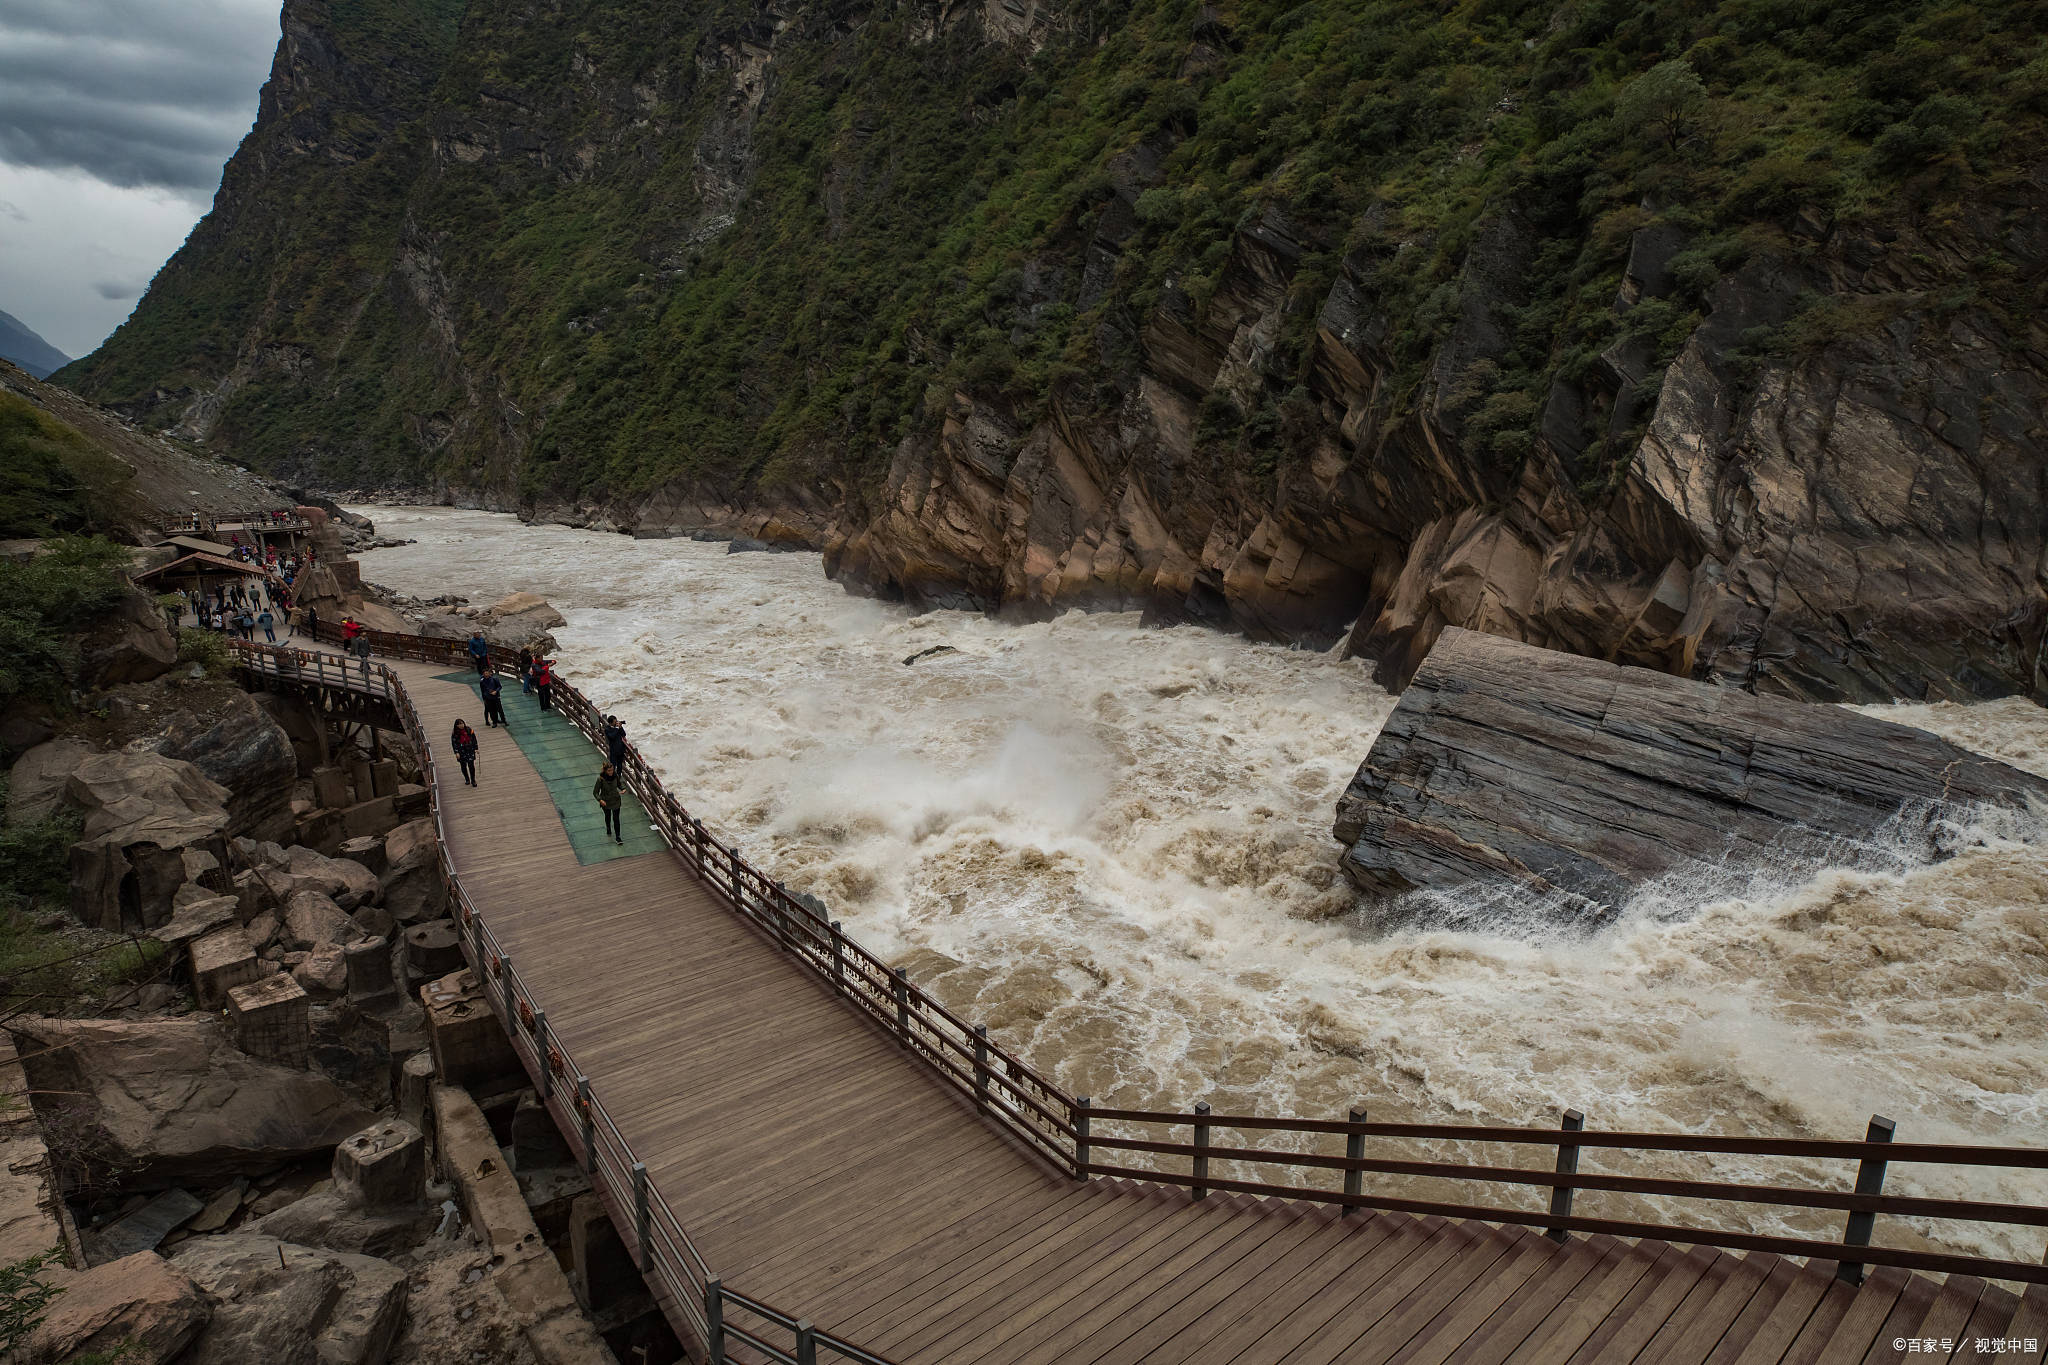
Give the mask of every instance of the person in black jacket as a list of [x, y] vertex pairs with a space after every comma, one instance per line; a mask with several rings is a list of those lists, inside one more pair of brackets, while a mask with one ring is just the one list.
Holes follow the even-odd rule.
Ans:
[[478, 683], [484, 706], [486, 727], [503, 726], [507, 723], [503, 708], [502, 685], [495, 672], [487, 672]]
[[457, 757], [466, 785], [477, 786], [475, 769], [478, 741], [472, 729], [462, 719], [456, 719], [451, 733], [450, 744]]
[[602, 769], [593, 788], [593, 797], [597, 800], [604, 812], [606, 830], [619, 845], [623, 843], [621, 824], [621, 788], [617, 769], [608, 762]]
[[615, 715], [607, 715], [603, 732], [609, 765], [622, 773], [625, 765], [626, 757], [626, 745], [625, 728]]

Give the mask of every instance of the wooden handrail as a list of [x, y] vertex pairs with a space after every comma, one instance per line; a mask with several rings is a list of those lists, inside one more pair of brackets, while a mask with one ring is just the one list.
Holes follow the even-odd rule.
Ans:
[[[1878, 1141], [1820, 1140], [1548, 1128], [1184, 1113], [1088, 1106], [974, 1029], [823, 916], [812, 911], [691, 816], [630, 744], [624, 776], [675, 856], [719, 899], [754, 924], [998, 1123], [1078, 1178], [1097, 1176], [1374, 1209], [1542, 1227], [1556, 1235], [1578, 1230], [1835, 1260], [1848, 1278], [1870, 1264], [2048, 1284], [2048, 1264], [1869, 1245], [1869, 1221], [1878, 1214], [2030, 1227], [2048, 1226], [2048, 1208], [2010, 1203], [1887, 1195], [1877, 1187], [1857, 1192], [1577, 1171], [1577, 1153], [1585, 1148], [1855, 1161], [1865, 1173], [1899, 1163], [2048, 1170], [2048, 1148]], [[1850, 1212], [1842, 1240], [1783, 1237], [1692, 1225], [1597, 1218], [1571, 1214], [1571, 1193], [1579, 1189]], [[1553, 1192], [1548, 1210], [1415, 1199], [1363, 1192], [1356, 1177], [1368, 1173], [1516, 1185]], [[1571, 1155], [1553, 1171], [1462, 1161], [1426, 1161], [1365, 1155], [1358, 1142], [1365, 1138], [1519, 1144]], [[1346, 1138], [1347, 1155], [1214, 1145], [1207, 1134], [1230, 1129]], [[1213, 1160], [1344, 1172], [1346, 1190], [1211, 1176]], [[371, 647], [433, 662], [467, 662], [466, 643], [370, 632]], [[574, 685], [558, 679], [562, 714], [593, 743], [601, 743], [600, 713]], [[715, 1281], [665, 1203], [655, 1221], [688, 1253], [679, 1263], [696, 1291]], [[400, 680], [379, 666], [380, 688], [342, 671], [340, 685], [387, 696], [415, 732], [419, 722]], [[1186, 1159], [1192, 1174], [1126, 1167], [1093, 1159], [1094, 1148]], [[1198, 1142], [1156, 1141], [1103, 1132], [1104, 1123], [1200, 1128]], [[466, 896], [460, 896], [481, 953], [496, 941]], [[255, 657], [279, 650], [237, 641], [237, 650]], [[708, 1307], [698, 1305], [691, 1320], [712, 1331]], [[847, 1346], [849, 1360], [880, 1360]], [[515, 994], [532, 999], [512, 969]], [[517, 1013], [506, 1024], [521, 1046]], [[415, 735], [427, 762], [432, 760], [425, 736]], [[747, 1304], [723, 1289], [721, 1303]], [[444, 871], [460, 892], [452, 863]]]

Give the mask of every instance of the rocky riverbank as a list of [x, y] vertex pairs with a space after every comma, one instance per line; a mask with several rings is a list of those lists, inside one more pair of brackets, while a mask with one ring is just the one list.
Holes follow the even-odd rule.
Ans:
[[[441, 875], [420, 760], [403, 735], [329, 713], [304, 697], [246, 691], [172, 637], [148, 597], [131, 590], [75, 643], [70, 698], [11, 707], [5, 732], [7, 838], [62, 878], [32, 885], [10, 871], [4, 971], [14, 1009], [5, 1021], [11, 1092], [32, 1098], [5, 1133], [10, 1179], [0, 1183], [0, 1240], [14, 1263], [33, 1256], [48, 1304], [19, 1359], [46, 1365], [125, 1347], [124, 1365], [259, 1365], [301, 1359], [328, 1365], [603, 1365], [620, 1357], [668, 1362], [680, 1353], [467, 970]], [[337, 516], [315, 531], [321, 557], [305, 594], [323, 610], [459, 638], [480, 627], [497, 643], [542, 643], [560, 615], [529, 594], [475, 612], [458, 603], [388, 605], [362, 582], [347, 550], [375, 531]]]

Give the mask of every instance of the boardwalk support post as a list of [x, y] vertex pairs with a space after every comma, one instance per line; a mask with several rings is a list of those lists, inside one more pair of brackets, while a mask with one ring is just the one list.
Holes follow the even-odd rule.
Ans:
[[988, 1106], [989, 1084], [988, 1057], [988, 1033], [986, 1025], [976, 1025], [974, 1029], [973, 1048], [974, 1083], [977, 1108], [985, 1112]]
[[1193, 1139], [1194, 1151], [1192, 1167], [1194, 1182], [1191, 1195], [1197, 1200], [1206, 1199], [1209, 1193], [1206, 1183], [1209, 1172], [1210, 1125], [1208, 1121], [1212, 1109], [1207, 1101], [1198, 1101], [1194, 1109]]
[[[1884, 1159], [1866, 1158], [1860, 1162], [1854, 1192], [1858, 1195], [1876, 1196], [1882, 1193], [1888, 1165]], [[1874, 1229], [1875, 1212], [1858, 1210], [1850, 1212], [1842, 1241], [1849, 1247], [1869, 1246]], [[1866, 1141], [1873, 1143], [1891, 1143], [1897, 1126], [1891, 1119], [1873, 1115], [1868, 1125]], [[1837, 1264], [1836, 1279], [1847, 1284], [1858, 1285], [1864, 1281], [1864, 1263], [1845, 1260]]]
[[[1346, 1195], [1356, 1199], [1362, 1196], [1362, 1171], [1354, 1166], [1345, 1171], [1343, 1188]], [[1359, 1133], [1347, 1134], [1345, 1155], [1347, 1160], [1354, 1163], [1362, 1161], [1364, 1156], [1364, 1135]], [[1367, 1109], [1355, 1108], [1348, 1111], [1349, 1123], [1360, 1124], [1367, 1122]], [[1357, 1210], [1359, 1205], [1347, 1205], [1342, 1212], [1347, 1215]]]
[[650, 1206], [647, 1170], [644, 1162], [635, 1162], [631, 1168], [634, 1186], [636, 1242], [636, 1255], [640, 1271], [644, 1275], [651, 1270], [650, 1221]]
[[844, 946], [845, 940], [841, 921], [834, 920], [830, 923], [832, 959], [832, 982], [835, 992], [844, 993]]
[[[1575, 1192], [1572, 1186], [1562, 1184], [1552, 1187], [1549, 1213], [1558, 1217], [1570, 1217]], [[1568, 1175], [1576, 1173], [1580, 1148], [1577, 1144], [1560, 1143], [1555, 1169], [1559, 1175]], [[1578, 1132], [1584, 1129], [1584, 1115], [1575, 1109], [1569, 1109], [1562, 1116], [1561, 1129], [1566, 1132]], [[1569, 1229], [1559, 1226], [1552, 1226], [1545, 1229], [1545, 1235], [1555, 1242], [1564, 1243], [1570, 1239]]]
[[500, 956], [500, 966], [502, 978], [505, 1028], [508, 1035], [516, 1044], [519, 1030], [512, 958], [507, 953]]
[[536, 1009], [534, 1013], [533, 1033], [537, 1060], [540, 1070], [539, 1099], [544, 1107], [551, 1096], [552, 1090], [552, 1069], [549, 1056], [547, 1016], [545, 1010]]
[[707, 1278], [704, 1288], [704, 1313], [706, 1325], [706, 1342], [707, 1358], [712, 1365], [723, 1365], [726, 1360], [723, 1319], [723, 1303], [722, 1282], [719, 1276], [714, 1275]]
[[817, 1365], [817, 1352], [814, 1328], [810, 1322], [800, 1319], [796, 1326], [796, 1359], [799, 1365]]
[[594, 1107], [591, 1100], [591, 1087], [587, 1076], [580, 1074], [576, 1078], [576, 1100], [581, 1122], [583, 1168], [586, 1174], [594, 1176], [596, 1167]]
[[1086, 1179], [1090, 1164], [1090, 1097], [1077, 1095], [1074, 1100], [1073, 1123], [1076, 1135], [1075, 1176], [1077, 1180]]
[[899, 967], [894, 969], [892, 980], [892, 990], [895, 1001], [900, 1045], [908, 1048], [911, 1040], [909, 1016], [907, 969]]

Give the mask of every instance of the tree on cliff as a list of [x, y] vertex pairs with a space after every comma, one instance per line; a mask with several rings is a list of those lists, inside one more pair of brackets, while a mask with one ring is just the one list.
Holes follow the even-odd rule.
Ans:
[[1707, 104], [1707, 90], [1691, 66], [1684, 59], [1674, 59], [1661, 62], [1628, 84], [1616, 102], [1617, 117], [1625, 124], [1659, 133], [1666, 146], [1674, 147], [1692, 131]]

